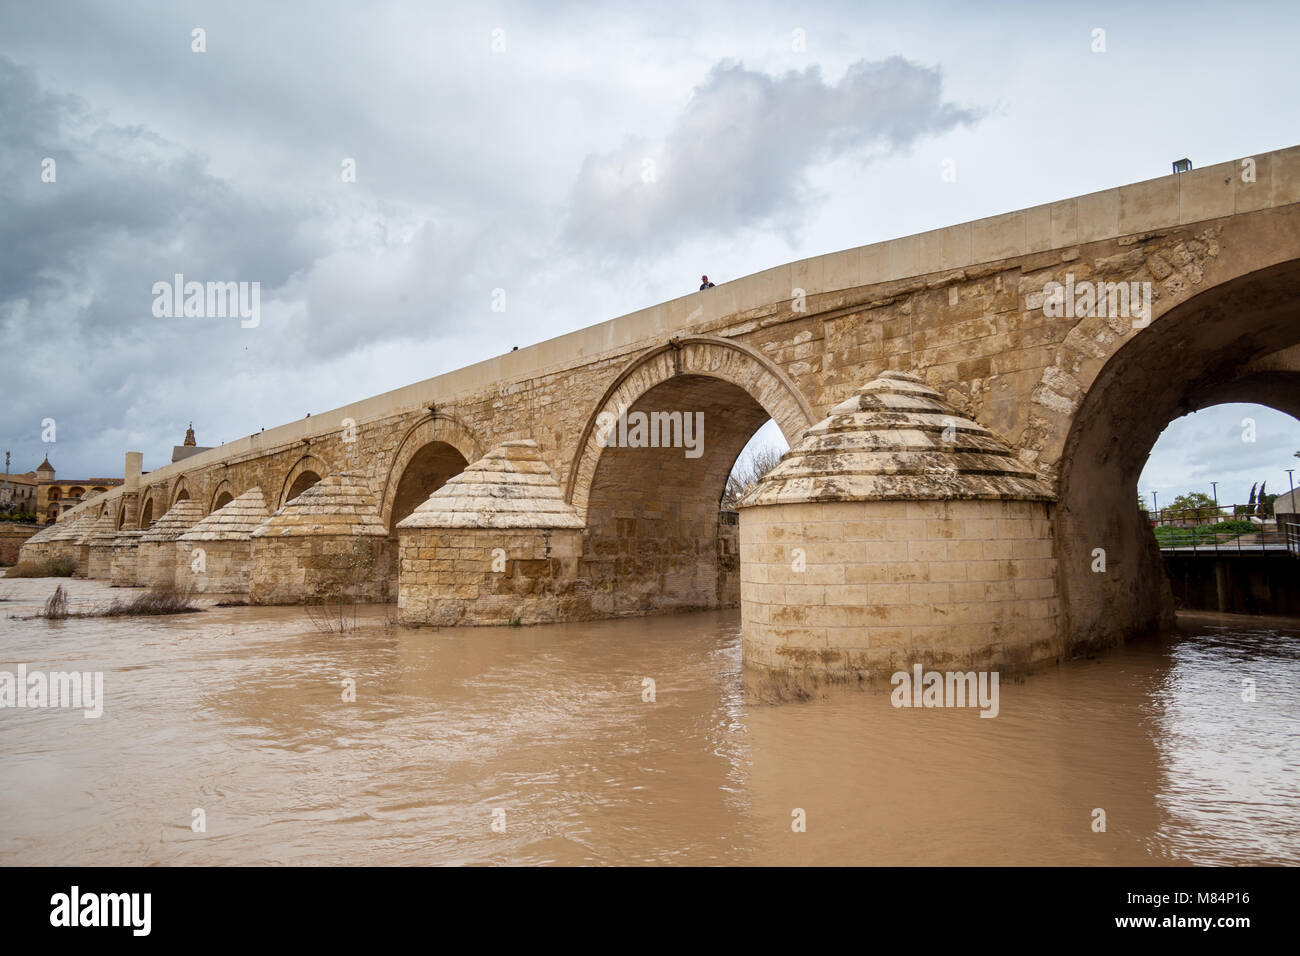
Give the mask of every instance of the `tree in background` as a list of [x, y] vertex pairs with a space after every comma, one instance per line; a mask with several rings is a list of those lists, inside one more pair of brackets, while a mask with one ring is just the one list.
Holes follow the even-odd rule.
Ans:
[[756, 449], [748, 458], [737, 463], [727, 481], [720, 506], [721, 510], [734, 511], [740, 497], [756, 485], [759, 479], [779, 463], [783, 453], [775, 448], [770, 446]]
[[1217, 519], [1218, 509], [1212, 497], [1201, 492], [1190, 492], [1179, 496], [1170, 504], [1166, 510], [1185, 520], [1198, 521]]

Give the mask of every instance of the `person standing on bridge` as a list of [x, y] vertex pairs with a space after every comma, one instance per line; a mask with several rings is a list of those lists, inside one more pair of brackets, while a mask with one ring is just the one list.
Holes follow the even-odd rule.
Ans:
[[710, 288], [714, 288], [714, 283], [710, 282], [707, 275], [702, 275], [702, 283], [699, 288], [700, 291]]

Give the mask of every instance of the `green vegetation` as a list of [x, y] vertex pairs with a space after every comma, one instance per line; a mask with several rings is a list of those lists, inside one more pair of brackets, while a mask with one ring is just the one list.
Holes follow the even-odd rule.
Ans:
[[37, 518], [35, 514], [26, 512], [9, 512], [7, 513], [0, 513], [0, 521], [6, 521], [20, 523], [37, 523]]
[[8, 569], [5, 576], [9, 578], [70, 577], [74, 573], [76, 566], [75, 558], [67, 557], [58, 557], [35, 561], [22, 561]]
[[1212, 497], [1201, 492], [1192, 492], [1177, 496], [1172, 503], [1162, 510], [1162, 515], [1169, 517], [1179, 517], [1185, 520], [1207, 520], [1218, 516], [1218, 509]]
[[1212, 524], [1190, 527], [1180, 527], [1164, 525], [1158, 526], [1153, 529], [1156, 539], [1162, 548], [1222, 544], [1231, 541], [1243, 534], [1257, 533], [1260, 527], [1249, 521], [1239, 520], [1228, 520]]

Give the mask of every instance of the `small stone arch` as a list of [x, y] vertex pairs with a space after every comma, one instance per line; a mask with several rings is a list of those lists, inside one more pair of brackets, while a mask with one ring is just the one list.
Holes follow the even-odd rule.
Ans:
[[402, 476], [417, 453], [430, 443], [441, 442], [451, 446], [469, 463], [482, 458], [486, 451], [472, 432], [461, 422], [449, 415], [439, 412], [425, 417], [413, 424], [404, 436], [394, 455], [388, 471], [381, 499], [381, 516], [386, 526], [391, 527], [390, 520]]
[[234, 487], [228, 479], [223, 479], [218, 485], [211, 498], [208, 513], [210, 514], [222, 507], [237, 496]]
[[188, 482], [185, 476], [181, 476], [176, 482], [171, 494], [170, 506], [174, 506], [177, 502], [191, 498], [191, 493]]
[[585, 519], [590, 492], [602, 451], [596, 435], [597, 421], [602, 412], [618, 413], [619, 405], [630, 409], [639, 398], [656, 386], [682, 375], [710, 377], [731, 383], [749, 394], [777, 423], [788, 443], [793, 444], [803, 431], [818, 421], [812, 406], [785, 372], [755, 350], [741, 343], [711, 336], [674, 338], [664, 345], [644, 352], [626, 365], [608, 388], [589, 417], [566, 481], [565, 498]]
[[[300, 479], [305, 482], [304, 486], [297, 489], [291, 497], [296, 497], [301, 491], [327, 476], [330, 472], [328, 465], [316, 456], [309, 454], [305, 454], [295, 463], [286, 476], [279, 494], [277, 508], [282, 507], [291, 499], [290, 492], [294, 490]], [[312, 475], [316, 476], [315, 481], [309, 480]]]
[[155, 489], [151, 488], [144, 493], [140, 508], [138, 526], [140, 530], [147, 530], [159, 515], [154, 514], [157, 509], [155, 500], [158, 496]]

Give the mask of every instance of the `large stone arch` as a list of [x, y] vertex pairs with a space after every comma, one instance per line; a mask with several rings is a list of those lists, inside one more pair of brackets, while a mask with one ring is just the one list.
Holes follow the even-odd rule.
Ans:
[[620, 407], [631, 408], [652, 389], [677, 377], [690, 375], [718, 379], [735, 386], [750, 396], [777, 423], [788, 443], [793, 444], [802, 432], [817, 421], [814, 410], [788, 375], [754, 349], [733, 340], [706, 336], [678, 338], [642, 353], [625, 366], [606, 390], [589, 417], [567, 476], [565, 492], [567, 499], [585, 520], [592, 485], [603, 450], [597, 438], [597, 423], [602, 412], [618, 415]]
[[[330, 474], [329, 466], [323, 461], [315, 456], [308, 453], [299, 458], [287, 473], [277, 498], [276, 508], [283, 507], [290, 499], [290, 492], [293, 491], [300, 478], [306, 480], [314, 474], [316, 482]], [[301, 493], [304, 488], [298, 488], [297, 493]]]
[[[1067, 364], [1058, 357], [1058, 369], [1072, 371], [1077, 387], [1061, 426], [1055, 535], [1067, 644], [1078, 654], [1172, 623], [1172, 603], [1159, 551], [1136, 506], [1137, 480], [1154, 443], [1169, 422], [1195, 410], [1228, 401], [1265, 404], [1296, 416], [1300, 407], [1300, 231], [1287, 233], [1289, 244], [1273, 233], [1266, 248], [1237, 247], [1228, 268], [1205, 269], [1203, 282], [1184, 294], [1168, 297], [1148, 328], [1104, 336], [1094, 319], [1083, 319], [1062, 345], [1059, 352], [1078, 356]], [[1289, 251], [1292, 258], [1253, 270], [1248, 265]], [[1092, 571], [1096, 548], [1105, 550], [1106, 571]], [[1084, 352], [1080, 345], [1090, 340], [1097, 346]]]
[[[567, 494], [585, 523], [581, 561], [583, 577], [590, 582], [592, 611], [599, 616], [619, 616], [726, 607], [738, 603], [739, 583], [734, 521], [719, 512], [727, 478], [744, 446], [769, 417], [793, 440], [815, 421], [812, 409], [787, 377], [750, 348], [728, 340], [697, 337], [677, 340], [640, 355], [617, 375], [593, 412], [569, 472]], [[600, 441], [597, 430], [606, 412], [616, 421], [623, 409], [631, 422], [660, 413], [662, 428], [653, 442]], [[693, 422], [689, 441], [684, 425]]]
[[392, 515], [399, 485], [406, 470], [420, 450], [433, 443], [442, 443], [455, 449], [467, 464], [483, 457], [487, 450], [470, 430], [454, 417], [440, 412], [422, 418], [410, 426], [395, 452], [387, 472], [381, 499], [381, 517], [386, 526], [392, 531]]

